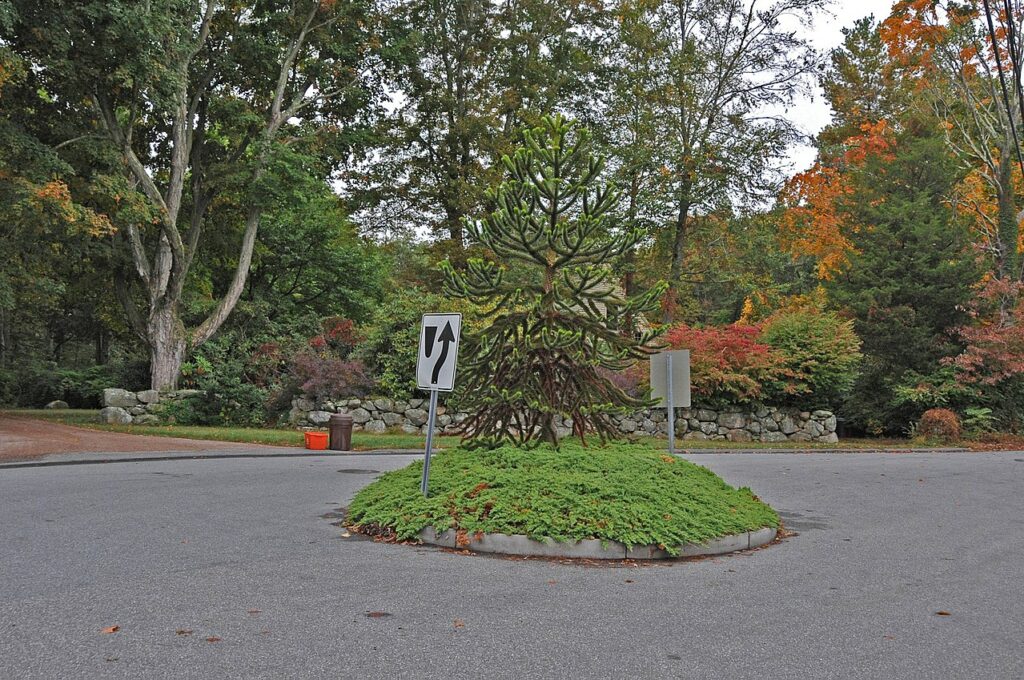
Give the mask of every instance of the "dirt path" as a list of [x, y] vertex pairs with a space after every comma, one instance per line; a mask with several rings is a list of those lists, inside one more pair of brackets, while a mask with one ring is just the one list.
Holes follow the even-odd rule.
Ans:
[[27, 460], [58, 453], [182, 451], [242, 448], [252, 448], [252, 445], [235, 443], [116, 433], [85, 429], [34, 419], [0, 415], [0, 462]]

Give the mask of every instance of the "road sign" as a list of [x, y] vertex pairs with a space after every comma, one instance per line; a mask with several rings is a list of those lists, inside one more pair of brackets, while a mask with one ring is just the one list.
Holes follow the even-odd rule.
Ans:
[[429, 471], [439, 391], [452, 391], [454, 387], [458, 349], [461, 327], [461, 313], [447, 314], [434, 313], [423, 315], [422, 320], [416, 373], [418, 388], [430, 391], [424, 464], [421, 481], [421, 491], [425, 497], [429, 495]]
[[418, 388], [426, 390], [452, 391], [454, 387], [462, 314], [424, 314], [422, 319], [416, 375]]
[[663, 352], [651, 355], [650, 374], [652, 393], [652, 398], [659, 400], [662, 407], [668, 406], [669, 386], [669, 360], [671, 360], [671, 372], [672, 376], [671, 385], [674, 407], [691, 407], [689, 350], [677, 350]]
[[680, 406], [687, 407], [691, 406], [689, 372], [689, 350], [677, 350], [658, 353], [651, 356], [650, 377], [653, 398], [660, 400], [660, 405], [667, 407], [668, 441], [669, 454], [675, 454], [675, 407]]

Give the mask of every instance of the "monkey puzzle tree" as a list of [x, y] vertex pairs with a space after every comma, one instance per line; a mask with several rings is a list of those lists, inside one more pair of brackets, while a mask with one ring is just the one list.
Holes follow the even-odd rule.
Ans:
[[611, 415], [646, 405], [647, 401], [631, 396], [614, 384], [607, 372], [623, 370], [650, 351], [659, 331], [628, 328], [625, 319], [656, 310], [664, 285], [630, 297], [618, 293], [610, 264], [636, 243], [640, 232], [616, 229], [610, 216], [618, 194], [598, 179], [604, 162], [588, 152], [590, 134], [561, 116], [545, 117], [542, 126], [524, 132], [524, 145], [512, 156], [501, 159], [509, 178], [486, 197], [496, 208], [483, 221], [467, 221], [468, 234], [494, 255], [493, 260], [470, 259], [464, 272], [446, 266], [448, 291], [482, 308], [483, 330], [468, 339], [469, 358], [464, 361], [461, 404], [473, 414], [462, 426], [467, 439], [488, 443], [509, 439], [521, 444], [536, 440], [557, 444], [557, 424], [562, 416], [571, 416], [577, 437], [591, 430], [603, 440], [617, 433]]

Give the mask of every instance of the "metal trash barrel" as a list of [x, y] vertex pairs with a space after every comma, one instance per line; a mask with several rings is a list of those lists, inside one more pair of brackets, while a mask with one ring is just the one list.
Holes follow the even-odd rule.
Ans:
[[345, 414], [331, 414], [329, 421], [329, 449], [339, 451], [351, 451], [351, 446], [353, 426], [353, 416]]

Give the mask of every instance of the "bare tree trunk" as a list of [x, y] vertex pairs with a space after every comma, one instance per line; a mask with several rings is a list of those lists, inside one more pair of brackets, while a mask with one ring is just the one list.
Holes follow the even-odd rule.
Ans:
[[682, 274], [689, 221], [689, 212], [690, 204], [685, 195], [680, 198], [674, 233], [671, 262], [666, 300], [663, 312], [663, 323], [669, 323], [675, 320], [674, 315], [679, 282]]
[[1000, 278], [1011, 281], [1016, 279], [1018, 272], [1016, 264], [1017, 260], [1018, 226], [1012, 175], [1014, 162], [1008, 143], [1001, 152], [999, 160], [999, 169], [998, 216], [999, 260], [997, 264]]
[[178, 316], [175, 305], [160, 305], [151, 314], [147, 323], [147, 337], [150, 350], [150, 359], [151, 389], [166, 390], [176, 389], [181, 367], [185, 357], [186, 347], [185, 329]]

